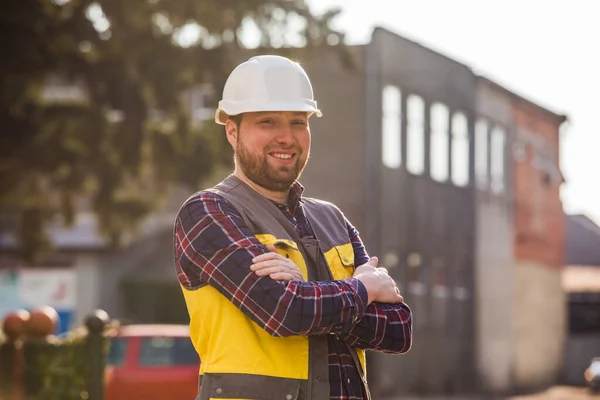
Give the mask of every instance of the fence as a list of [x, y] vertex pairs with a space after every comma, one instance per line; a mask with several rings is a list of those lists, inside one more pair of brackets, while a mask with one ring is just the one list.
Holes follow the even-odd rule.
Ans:
[[0, 400], [104, 400], [104, 370], [109, 343], [108, 336], [111, 326], [107, 313], [101, 310], [97, 310], [86, 318], [85, 324], [59, 336], [52, 335], [59, 321], [57, 312], [50, 307], [43, 307], [29, 312], [22, 310], [11, 313], [4, 318], [2, 326], [5, 338], [0, 344]]

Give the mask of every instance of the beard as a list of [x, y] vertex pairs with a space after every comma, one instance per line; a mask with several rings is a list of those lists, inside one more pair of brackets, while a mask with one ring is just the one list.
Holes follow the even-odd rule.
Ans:
[[[252, 154], [243, 144], [241, 140], [238, 140], [235, 153], [235, 161], [246, 177], [255, 183], [268, 190], [278, 192], [286, 192], [291, 186], [300, 176], [306, 164], [308, 157], [303, 157], [303, 150], [296, 146], [289, 146], [285, 147], [274, 145], [267, 146], [261, 154]], [[268, 160], [270, 152], [275, 152], [278, 150], [291, 150], [296, 153], [294, 163], [288, 166], [270, 166]]]

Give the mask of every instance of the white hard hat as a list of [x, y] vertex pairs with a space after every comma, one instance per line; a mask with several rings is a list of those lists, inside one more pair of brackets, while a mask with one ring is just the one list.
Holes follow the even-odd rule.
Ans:
[[272, 111], [291, 111], [308, 112], [321, 118], [322, 114], [313, 98], [313, 90], [309, 79], [305, 71], [299, 64], [284, 57], [272, 55], [263, 55], [253, 57], [239, 65], [231, 72], [224, 87], [222, 99], [219, 103], [215, 115], [215, 121], [219, 124], [225, 124], [227, 117], [247, 112]]

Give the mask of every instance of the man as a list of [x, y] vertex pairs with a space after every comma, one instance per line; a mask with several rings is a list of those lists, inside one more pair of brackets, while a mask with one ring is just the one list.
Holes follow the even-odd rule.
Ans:
[[214, 188], [196, 193], [184, 203], [176, 219], [174, 240], [176, 268], [190, 316], [190, 335], [201, 361], [198, 399], [364, 399], [370, 399], [365, 373], [365, 349], [402, 354], [411, 348], [412, 317], [395, 283], [384, 268], [377, 268], [377, 257], [369, 258], [356, 230], [337, 207], [330, 203], [302, 197], [303, 186], [297, 181], [309, 157], [311, 135], [308, 120], [313, 115], [320, 116], [309, 79], [300, 65], [284, 57], [266, 55], [252, 58], [238, 66], [229, 76], [215, 118], [216, 122], [224, 125], [227, 138], [234, 150], [235, 172]]

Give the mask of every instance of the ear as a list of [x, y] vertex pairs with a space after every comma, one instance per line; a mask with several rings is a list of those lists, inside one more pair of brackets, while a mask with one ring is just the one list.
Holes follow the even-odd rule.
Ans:
[[230, 119], [228, 119], [225, 124], [225, 128], [227, 139], [230, 144], [233, 148], [235, 150], [237, 142], [238, 130], [237, 125]]

